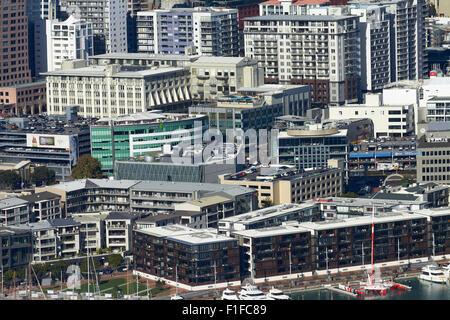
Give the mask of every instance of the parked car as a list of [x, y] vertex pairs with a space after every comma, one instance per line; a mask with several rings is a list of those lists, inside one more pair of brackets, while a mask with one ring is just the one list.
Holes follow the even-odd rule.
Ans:
[[109, 274], [113, 273], [113, 269], [108, 267], [106, 268], [101, 269], [97, 272], [101, 275], [105, 274]]

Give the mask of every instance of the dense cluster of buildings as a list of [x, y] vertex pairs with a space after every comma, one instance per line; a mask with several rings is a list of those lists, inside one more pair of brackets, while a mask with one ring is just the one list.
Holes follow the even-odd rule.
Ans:
[[[337, 0], [185, 1], [180, 0], [153, 2], [117, 0], [48, 0], [30, 1], [1, 1], [0, 84], [0, 173], [13, 172], [16, 184], [0, 197], [0, 260], [4, 269], [18, 269], [29, 263], [50, 263], [105, 249], [133, 257], [134, 273], [194, 290], [208, 289], [213, 285], [239, 284], [249, 277], [256, 281], [291, 279], [336, 269], [346, 271], [369, 264], [372, 214], [375, 226], [374, 262], [381, 265], [410, 263], [445, 257], [449, 251], [450, 122], [450, 46], [448, 8], [441, 0]], [[74, 169], [85, 155], [98, 160], [102, 177], [74, 179]], [[34, 176], [42, 165], [56, 174], [52, 181], [38, 184]], [[368, 186], [378, 178], [377, 186]]]

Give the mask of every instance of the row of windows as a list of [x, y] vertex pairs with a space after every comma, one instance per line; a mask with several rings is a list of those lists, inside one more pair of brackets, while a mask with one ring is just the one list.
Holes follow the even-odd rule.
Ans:
[[424, 156], [435, 156], [450, 155], [450, 150], [440, 150], [438, 151], [423, 151], [422, 154]]

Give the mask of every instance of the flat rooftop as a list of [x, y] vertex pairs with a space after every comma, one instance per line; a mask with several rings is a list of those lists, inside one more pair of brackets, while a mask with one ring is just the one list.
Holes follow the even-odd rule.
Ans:
[[278, 226], [258, 229], [254, 229], [239, 231], [233, 231], [232, 234], [241, 236], [245, 237], [258, 238], [275, 236], [291, 234], [295, 234], [305, 232], [309, 233], [311, 232], [308, 228], [303, 228], [301, 224], [295, 223], [288, 223], [290, 224], [285, 224]]
[[198, 232], [193, 233], [174, 235], [176, 236], [168, 236], [166, 240], [170, 240], [190, 245], [200, 245], [204, 244], [222, 242], [237, 241], [237, 239], [235, 238], [217, 234], [217, 230], [211, 229], [202, 230], [194, 229]]
[[355, 198], [333, 197], [323, 198], [317, 201], [320, 203], [332, 205], [340, 205], [352, 207], [371, 206], [370, 205], [391, 207], [404, 204], [408, 205], [409, 204], [425, 204], [429, 202], [423, 201], [414, 200], [382, 199], [371, 199], [370, 196], [367, 198]]
[[[184, 71], [184, 68], [180, 67], [159, 67], [157, 68], [153, 67], [131, 66], [121, 66], [120, 71], [112, 74], [112, 78], [143, 78], [181, 71]], [[52, 72], [41, 73], [41, 75], [50, 76], [66, 76], [89, 77], [106, 77], [106, 70], [107, 66], [103, 65], [93, 65], [91, 66], [71, 69], [51, 71]]]
[[[368, 225], [372, 224], [372, 216], [362, 216], [360, 217], [350, 218], [346, 219], [328, 220], [316, 222], [306, 222], [300, 223], [301, 227], [317, 231], [351, 227], [355, 226]], [[373, 219], [375, 225], [376, 224], [408, 220], [417, 219], [422, 219], [425, 217], [422, 215], [413, 213], [409, 213], [402, 211], [394, 211], [394, 212], [379, 214], [375, 215]]]
[[131, 60], [135, 59], [148, 60], [164, 60], [191, 61], [196, 60], [201, 55], [177, 55], [173, 54], [173, 55], [169, 54], [165, 55], [161, 54], [134, 53], [129, 53], [118, 52], [114, 53], [109, 53], [91, 56], [87, 58], [90, 60], [93, 59], [124, 59]]
[[330, 15], [268, 15], [266, 16], [259, 16], [251, 17], [243, 19], [245, 21], [271, 21], [275, 20], [282, 21], [338, 21], [345, 20], [351, 18], [355, 18], [358, 16], [352, 15], [342, 15], [338, 16]]
[[281, 204], [272, 206], [268, 208], [261, 209], [249, 212], [226, 218], [219, 220], [222, 222], [238, 223], [245, 224], [251, 224], [258, 221], [272, 218], [283, 214], [287, 214], [291, 212], [315, 207], [317, 205], [310, 201], [304, 203], [298, 204]]
[[286, 181], [291, 181], [332, 172], [337, 172], [340, 170], [336, 168], [327, 168], [311, 170], [307, 169], [297, 169], [296, 167], [287, 165], [276, 166], [272, 166], [268, 167], [253, 167], [237, 173], [229, 175], [226, 175], [226, 180], [233, 181], [252, 181], [269, 182], [281, 180]]

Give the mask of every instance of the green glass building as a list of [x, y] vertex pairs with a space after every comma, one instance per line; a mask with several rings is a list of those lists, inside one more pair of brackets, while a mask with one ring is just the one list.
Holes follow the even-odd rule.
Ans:
[[[186, 114], [166, 113], [162, 113], [158, 111], [150, 111], [120, 117], [100, 119], [96, 124], [91, 126], [91, 155], [99, 160], [102, 166], [103, 172], [109, 175], [113, 175], [114, 168], [113, 164], [115, 160], [125, 160], [134, 157], [152, 154], [161, 151], [164, 145], [169, 145], [174, 146], [187, 139], [194, 140], [194, 126], [201, 126], [203, 132], [207, 130], [208, 126], [207, 116], [201, 115], [196, 115], [190, 116]], [[179, 137], [184, 136], [184, 140]]]

